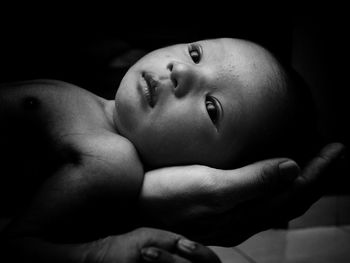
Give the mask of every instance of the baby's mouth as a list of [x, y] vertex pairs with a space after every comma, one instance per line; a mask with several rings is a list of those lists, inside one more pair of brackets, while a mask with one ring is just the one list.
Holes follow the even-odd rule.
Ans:
[[142, 76], [145, 80], [147, 85], [144, 89], [145, 96], [148, 103], [151, 107], [154, 107], [156, 103], [157, 99], [157, 95], [156, 90], [157, 92], [158, 81], [149, 73], [145, 72], [141, 74], [143, 75]]

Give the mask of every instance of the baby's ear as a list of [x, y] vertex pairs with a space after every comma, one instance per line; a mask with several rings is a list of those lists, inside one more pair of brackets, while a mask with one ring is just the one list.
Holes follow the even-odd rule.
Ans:
[[143, 56], [148, 52], [142, 49], [129, 49], [124, 52], [113, 58], [109, 64], [109, 66], [111, 69], [115, 69], [128, 68], [138, 61]]

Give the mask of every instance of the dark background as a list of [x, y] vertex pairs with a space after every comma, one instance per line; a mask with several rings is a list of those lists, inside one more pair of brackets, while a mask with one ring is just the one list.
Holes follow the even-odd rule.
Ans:
[[[53, 78], [70, 82], [92, 91], [101, 96], [113, 99], [120, 80], [130, 64], [147, 52], [160, 47], [176, 43], [194, 41], [207, 38], [225, 37], [244, 38], [254, 41], [266, 47], [286, 62], [292, 64], [310, 85], [320, 116], [320, 132], [330, 141], [340, 141], [349, 145], [349, 70], [348, 59], [349, 47], [347, 39], [349, 32], [346, 16], [340, 7], [319, 9], [298, 7], [295, 12], [292, 5], [287, 5], [279, 10], [274, 10], [257, 8], [254, 12], [249, 8], [222, 6], [204, 11], [184, 6], [178, 9], [171, 6], [159, 10], [141, 7], [113, 7], [112, 11], [107, 8], [90, 8], [88, 12], [83, 7], [71, 9], [67, 7], [60, 8], [56, 6], [42, 8], [19, 6], [1, 10], [0, 41], [0, 82], [4, 82], [37, 78]], [[329, 186], [329, 193], [349, 193], [349, 168], [348, 161], [346, 157], [334, 174], [334, 178]]]

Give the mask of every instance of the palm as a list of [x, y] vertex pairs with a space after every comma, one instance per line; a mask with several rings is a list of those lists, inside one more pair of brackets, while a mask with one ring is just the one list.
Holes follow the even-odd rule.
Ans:
[[287, 159], [273, 159], [260, 162], [234, 170], [219, 170], [197, 165], [192, 166], [165, 168], [148, 173], [145, 178], [140, 201], [141, 207], [150, 224], [184, 234], [189, 237], [211, 245], [236, 245], [257, 232], [270, 228], [277, 223], [285, 222], [298, 216], [305, 212], [312, 203], [320, 197], [319, 184], [341, 153], [344, 147], [340, 143], [328, 144], [301, 172], [296, 164], [291, 166], [286, 177], [277, 167]]

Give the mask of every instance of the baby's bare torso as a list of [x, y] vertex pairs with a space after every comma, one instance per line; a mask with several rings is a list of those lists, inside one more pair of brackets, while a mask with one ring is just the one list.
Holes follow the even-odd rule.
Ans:
[[0, 160], [1, 168], [0, 173], [1, 185], [0, 203], [2, 216], [17, 216], [18, 220], [13, 223], [13, 228], [19, 231], [38, 232], [56, 228], [56, 232], [75, 232], [79, 233], [92, 224], [97, 225], [102, 222], [114, 221], [118, 226], [116, 219], [130, 218], [131, 208], [135, 206], [143, 180], [143, 169], [133, 145], [125, 138], [117, 134], [112, 118], [114, 104], [78, 87], [64, 82], [47, 80], [35, 80], [5, 85], [0, 88]]

